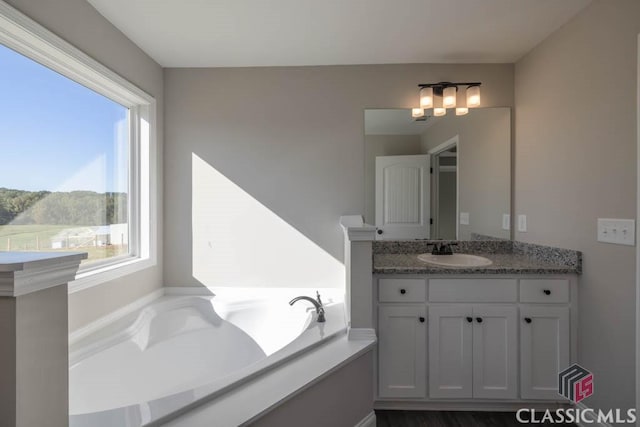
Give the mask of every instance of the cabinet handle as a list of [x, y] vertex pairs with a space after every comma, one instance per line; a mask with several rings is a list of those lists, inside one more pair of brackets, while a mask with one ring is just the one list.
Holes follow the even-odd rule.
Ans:
[[425, 321], [425, 318], [423, 317], [419, 317], [419, 321], [422, 323], [426, 322]]
[[406, 290], [404, 289], [400, 289], [400, 293], [404, 295], [405, 293], [406, 295]]
[[545, 295], [549, 295], [551, 294], [551, 290], [547, 289], [543, 290], [543, 291]]
[[377, 231], [378, 236], [379, 235], [383, 234], [383, 230], [379, 229]]
[[532, 319], [528, 317], [525, 317], [524, 319], [526, 323], [530, 324], [532, 321]]
[[466, 317], [467, 322], [471, 323], [473, 320], [473, 318], [471, 317]]
[[483, 319], [481, 317], [477, 317], [476, 320], [478, 323], [482, 323]]

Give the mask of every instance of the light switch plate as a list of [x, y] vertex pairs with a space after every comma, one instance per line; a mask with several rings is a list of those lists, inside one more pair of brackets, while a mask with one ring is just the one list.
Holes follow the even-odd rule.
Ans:
[[635, 220], [629, 219], [598, 218], [597, 223], [597, 240], [601, 242], [624, 245], [635, 246]]
[[461, 225], [469, 225], [469, 213], [465, 212], [460, 212], [460, 216], [459, 221]]
[[518, 231], [521, 232], [526, 232], [527, 230], [527, 219], [526, 215], [521, 215], [523, 214], [519, 215], [518, 216]]
[[510, 230], [510, 214], [503, 214], [502, 219], [502, 229], [505, 230]]

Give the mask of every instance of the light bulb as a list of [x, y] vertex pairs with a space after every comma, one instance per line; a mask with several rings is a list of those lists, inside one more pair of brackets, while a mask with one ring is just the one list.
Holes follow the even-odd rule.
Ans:
[[424, 109], [422, 108], [412, 108], [412, 117], [415, 118], [419, 118], [424, 116]]
[[452, 108], [456, 107], [457, 87], [455, 86], [448, 86], [443, 89], [443, 107], [446, 108]]
[[431, 87], [424, 87], [420, 89], [420, 106], [422, 109], [426, 109], [433, 108], [433, 88]]
[[468, 108], [472, 108], [479, 107], [481, 102], [480, 91], [480, 87], [478, 86], [469, 86], [466, 91], [467, 102], [467, 106]]
[[435, 107], [433, 110], [434, 116], [438, 117], [446, 115], [446, 108], [440, 107]]
[[465, 115], [468, 114], [469, 109], [466, 107], [460, 107], [456, 108], [456, 115], [459, 116]]

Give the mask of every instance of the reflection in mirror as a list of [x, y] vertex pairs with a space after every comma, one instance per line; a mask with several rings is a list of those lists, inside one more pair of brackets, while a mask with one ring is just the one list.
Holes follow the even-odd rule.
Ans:
[[433, 204], [432, 215], [433, 223], [431, 226], [431, 234], [433, 238], [449, 240], [456, 240], [458, 235], [456, 218], [458, 217], [457, 158], [457, 136], [449, 141], [431, 151], [432, 157], [432, 197]]
[[411, 110], [399, 109], [365, 110], [365, 221], [378, 227], [378, 239], [449, 239], [470, 240], [472, 233], [499, 238], [510, 239], [511, 145], [510, 108], [480, 108], [470, 110], [466, 116], [455, 116], [412, 118]]

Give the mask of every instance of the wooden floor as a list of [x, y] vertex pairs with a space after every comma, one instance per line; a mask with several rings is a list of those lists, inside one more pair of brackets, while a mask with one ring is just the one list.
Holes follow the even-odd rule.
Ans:
[[[455, 412], [433, 411], [406, 411], [384, 410], [376, 410], [376, 427], [512, 427], [526, 425], [518, 422], [514, 412], [471, 412], [463, 411]], [[574, 426], [574, 424], [566, 424], [536, 423], [535, 426], [545, 426], [549, 425], [560, 426]]]

